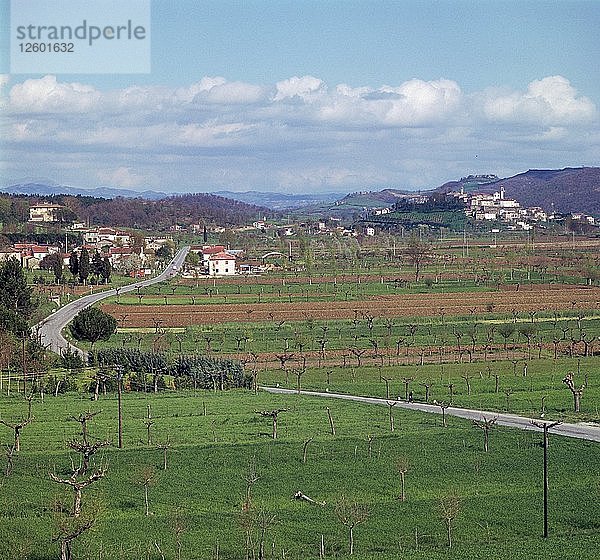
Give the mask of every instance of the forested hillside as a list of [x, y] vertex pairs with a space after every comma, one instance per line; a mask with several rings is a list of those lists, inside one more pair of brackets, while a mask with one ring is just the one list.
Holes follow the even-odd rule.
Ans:
[[156, 201], [126, 198], [105, 199], [82, 196], [58, 195], [48, 197], [0, 194], [0, 222], [7, 226], [27, 222], [29, 215], [29, 207], [40, 202], [50, 202], [63, 205], [69, 210], [64, 213], [66, 220], [74, 220], [88, 222], [93, 225], [118, 226], [126, 226], [144, 229], [161, 229], [177, 224], [184, 226], [194, 223], [217, 224], [224, 226], [233, 226], [242, 224], [259, 217], [272, 215], [272, 210], [210, 194], [192, 194], [171, 197]]

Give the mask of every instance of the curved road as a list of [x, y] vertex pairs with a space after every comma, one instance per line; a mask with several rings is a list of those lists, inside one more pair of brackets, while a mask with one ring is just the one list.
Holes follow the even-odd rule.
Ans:
[[[62, 307], [33, 327], [39, 336], [42, 344], [58, 354], [67, 349], [78, 353], [85, 358], [84, 352], [71, 344], [62, 336], [61, 332], [74, 317], [80, 311], [103, 299], [117, 295], [115, 288], [84, 296]], [[176, 276], [181, 267], [191, 247], [187, 246], [179, 250], [172, 260], [162, 273], [152, 278], [130, 284], [119, 288], [119, 294], [130, 292], [140, 288], [152, 285]]]
[[[526, 430], [541, 431], [541, 428], [532, 424], [534, 421], [539, 424], [544, 424], [540, 420], [508, 414], [452, 407], [447, 407], [445, 414], [471, 420], [496, 419], [499, 425]], [[441, 409], [438, 405], [421, 403], [408, 403], [404, 401], [342, 394], [324, 392], [300, 391], [302, 395], [343, 399], [369, 404], [384, 405], [394, 402], [396, 407], [430, 413], [441, 414]], [[550, 429], [551, 433], [591, 441], [600, 442], [600, 426], [583, 423], [578, 424], [568, 423], [562, 423]], [[297, 394], [297, 390], [269, 387], [260, 387], [269, 393], [284, 394]]]

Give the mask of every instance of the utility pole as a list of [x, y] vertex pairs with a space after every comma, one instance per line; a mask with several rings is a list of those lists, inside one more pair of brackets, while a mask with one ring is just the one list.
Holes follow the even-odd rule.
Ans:
[[123, 447], [123, 428], [122, 405], [122, 372], [121, 368], [117, 368], [117, 380], [118, 402], [118, 447], [121, 448]]
[[543, 440], [542, 444], [543, 450], [543, 523], [543, 537], [548, 538], [548, 495], [549, 491], [548, 476], [548, 447], [549, 441], [548, 434], [548, 430], [555, 427], [561, 423], [557, 422], [547, 423], [549, 422], [540, 423], [532, 421], [533, 425], [543, 430]]
[[[23, 333], [22, 344], [22, 362], [23, 384], [23, 393], [26, 397], [27, 389], [27, 371], [26, 348], [26, 338], [25, 333]], [[17, 384], [17, 393], [18, 391], [18, 382]]]

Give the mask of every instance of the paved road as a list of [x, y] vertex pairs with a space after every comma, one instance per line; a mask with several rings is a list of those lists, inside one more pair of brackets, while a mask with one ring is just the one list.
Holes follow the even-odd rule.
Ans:
[[[54, 313], [33, 327], [40, 337], [42, 344], [47, 345], [53, 352], [60, 353], [69, 348], [86, 358], [84, 352], [71, 344], [60, 333], [79, 311], [86, 308], [103, 299], [116, 295], [116, 288], [104, 291], [84, 296], [60, 308]], [[118, 292], [122, 294], [166, 280], [176, 276], [182, 265], [189, 250], [189, 245], [179, 250], [164, 271], [155, 277], [121, 287]]]
[[[508, 414], [452, 407], [448, 407], [445, 412], [448, 415], [473, 420], [497, 418], [497, 424], [520, 429], [537, 431], [541, 431], [540, 427], [533, 426], [532, 421], [540, 423], [540, 419], [535, 419]], [[404, 401], [389, 399], [385, 399], [324, 392], [300, 391], [302, 395], [321, 397], [344, 399], [363, 403], [387, 406], [388, 402], [395, 402], [397, 407], [429, 413], [442, 414], [441, 408], [437, 405], [421, 403], [408, 403]], [[600, 426], [585, 424], [562, 423], [550, 429], [551, 433], [592, 441], [600, 442]], [[260, 387], [269, 393], [284, 394], [297, 394], [297, 390], [269, 387]]]

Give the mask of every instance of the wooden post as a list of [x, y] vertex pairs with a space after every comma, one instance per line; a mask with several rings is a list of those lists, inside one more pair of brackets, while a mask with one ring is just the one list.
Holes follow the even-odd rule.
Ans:
[[326, 407], [327, 412], [329, 420], [331, 432], [331, 435], [334, 436], [336, 435], [335, 427], [334, 422], [332, 417], [331, 412], [329, 407]]
[[118, 405], [118, 447], [121, 448], [123, 447], [123, 428], [122, 405], [122, 374], [119, 372], [117, 375]]

